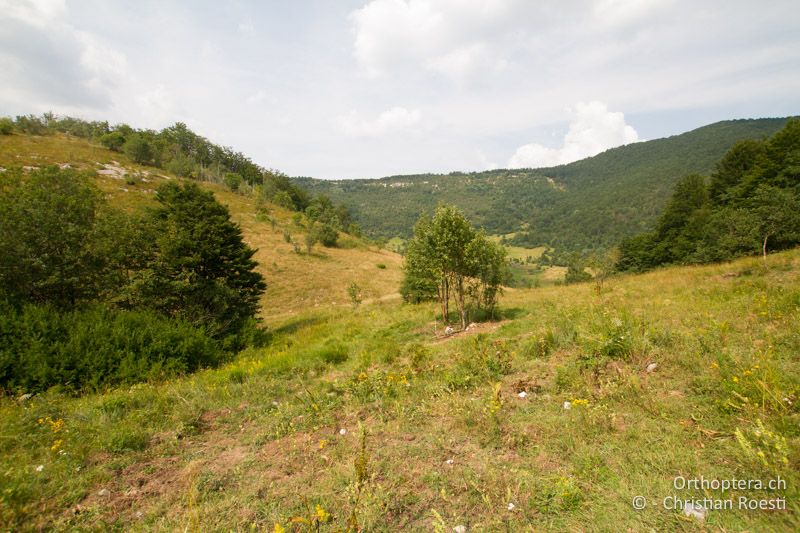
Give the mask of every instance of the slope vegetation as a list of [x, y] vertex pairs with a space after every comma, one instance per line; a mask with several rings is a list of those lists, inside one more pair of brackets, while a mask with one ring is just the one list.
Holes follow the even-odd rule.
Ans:
[[[296, 222], [293, 212], [275, 205], [269, 206], [269, 216], [275, 223], [257, 215], [253, 197], [232, 192], [222, 184], [200, 182], [202, 186], [213, 191], [219, 201], [227, 205], [234, 220], [241, 226], [248, 244], [259, 249], [255, 257], [269, 286], [262, 300], [262, 315], [268, 321], [314, 306], [350, 306], [347, 288], [352, 282], [359, 286], [365, 299], [393, 298], [400, 284], [402, 259], [399, 255], [370, 245], [354, 237], [344, 235], [338, 248], [313, 247], [312, 253], [307, 253], [303, 241], [307, 229], [302, 221]], [[158, 185], [166, 180], [180, 179], [165, 171], [135, 164], [123, 154], [115, 152], [81, 139], [61, 134], [39, 136], [15, 134], [0, 136], [0, 168], [39, 167], [50, 165], [64, 165], [96, 172], [97, 183], [115, 206], [130, 210], [142, 209], [154, 204], [153, 195]]]
[[773, 134], [783, 126], [787, 118], [719, 122], [676, 136], [611, 149], [597, 156], [559, 167], [536, 169], [498, 170], [475, 173], [456, 172], [446, 175], [431, 174], [389, 177], [376, 180], [344, 180], [332, 181], [298, 178], [296, 182], [313, 193], [323, 193], [348, 206], [357, 221], [370, 235], [383, 237], [408, 236], [421, 211], [431, 211], [440, 202], [457, 205], [474, 222], [494, 234], [516, 233], [512, 242], [530, 248], [542, 245], [573, 251], [616, 245], [622, 238], [650, 228], [666, 202], [676, 182], [689, 173], [707, 174], [732, 145], [743, 139], [759, 139]]
[[[351, 310], [313, 309], [276, 325], [271, 346], [247, 351], [230, 365], [174, 381], [70, 399], [54, 391], [30, 399], [0, 399], [0, 468], [4, 474], [0, 503], [0, 521], [9, 529], [125, 530], [448, 531], [461, 524], [473, 531], [640, 531], [654, 529], [690, 531], [797, 531], [800, 446], [798, 398], [800, 306], [800, 251], [772, 255], [767, 269], [755, 257], [715, 266], [677, 268], [611, 279], [599, 293], [591, 284], [515, 291], [503, 297], [503, 319], [451, 337], [437, 336], [433, 305], [413, 306], [390, 302]], [[741, 487], [725, 492], [681, 485], [680, 479], [752, 479], [767, 482], [780, 476], [786, 485], [772, 490]], [[703, 522], [683, 514], [673, 501], [708, 497], [734, 500], [735, 509], [707, 511]], [[771, 501], [787, 510], [750, 510], [739, 508], [739, 499]], [[636, 511], [630, 504], [635, 496], [646, 497], [646, 508]]]

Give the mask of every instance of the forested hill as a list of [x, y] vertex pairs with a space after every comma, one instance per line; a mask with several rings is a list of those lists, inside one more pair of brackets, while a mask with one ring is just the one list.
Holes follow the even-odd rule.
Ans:
[[550, 168], [487, 171], [483, 172], [395, 176], [372, 180], [324, 180], [296, 177], [296, 182], [314, 194], [322, 193], [347, 206], [360, 226], [373, 237], [408, 236], [421, 211], [431, 211], [439, 201], [459, 206], [471, 220], [495, 235], [514, 233], [513, 243], [525, 246], [549, 245], [561, 250], [579, 250], [616, 245], [623, 238], [650, 228], [661, 211], [677, 181], [689, 173], [709, 174], [713, 166], [735, 142], [745, 139], [762, 139], [774, 133], [784, 125], [788, 118], [768, 118], [717, 122], [680, 135], [619, 147], [577, 162]]

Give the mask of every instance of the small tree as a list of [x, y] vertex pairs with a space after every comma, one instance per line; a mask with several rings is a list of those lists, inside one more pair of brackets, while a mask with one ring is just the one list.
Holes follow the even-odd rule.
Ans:
[[353, 281], [348, 287], [347, 291], [351, 302], [354, 308], [358, 307], [362, 302], [362, 292], [360, 287]]
[[448, 322], [450, 300], [454, 298], [459, 314], [461, 327], [466, 328], [468, 311], [466, 301], [468, 296], [478, 306], [493, 311], [500, 286], [507, 274], [504, 250], [486, 239], [484, 235], [475, 231], [457, 207], [439, 206], [431, 219], [423, 217], [417, 222], [406, 252], [404, 290], [409, 297], [429, 294], [430, 287], [435, 283], [444, 323]]
[[93, 245], [95, 223], [102, 198], [99, 192], [85, 177], [72, 170], [61, 170], [56, 166], [34, 171], [28, 177], [19, 172], [8, 171], [4, 176], [4, 185], [0, 191], [0, 288], [15, 301], [50, 303], [62, 308], [70, 308], [80, 301], [91, 297], [98, 274], [105, 259], [96, 253]]
[[153, 158], [153, 149], [149, 142], [140, 134], [134, 134], [127, 139], [124, 145], [124, 152], [135, 162], [139, 164], [146, 165], [151, 163]]
[[124, 135], [119, 131], [113, 131], [103, 135], [99, 138], [99, 142], [105, 147], [113, 151], [121, 152], [126, 140]]
[[794, 244], [800, 240], [800, 203], [796, 195], [789, 190], [768, 186], [762, 186], [757, 189], [752, 199], [752, 209], [758, 220], [759, 233], [762, 238], [762, 251], [764, 263], [766, 266], [768, 243], [770, 237], [774, 240], [778, 248]]
[[0, 117], [0, 135], [8, 135], [13, 132], [14, 124], [10, 118], [6, 117]]
[[255, 271], [257, 264], [252, 258], [256, 251], [244, 243], [240, 227], [231, 220], [227, 208], [215, 200], [212, 193], [201, 189], [193, 182], [182, 186], [171, 182], [163, 185], [157, 191], [156, 198], [161, 205], [150, 214], [157, 235], [153, 257], [138, 277], [139, 295], [145, 305], [169, 315], [185, 319], [196, 325], [206, 328], [216, 336], [224, 336], [236, 332], [256, 314], [260, 297], [266, 287], [262, 275]]

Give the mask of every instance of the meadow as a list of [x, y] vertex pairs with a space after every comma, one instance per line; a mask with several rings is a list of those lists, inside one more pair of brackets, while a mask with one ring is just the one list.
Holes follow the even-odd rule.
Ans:
[[[271, 337], [267, 347], [247, 349], [228, 365], [167, 382], [153, 382], [76, 398], [54, 390], [33, 397], [0, 399], [0, 521], [6, 529], [269, 531], [452, 531], [460, 525], [468, 531], [796, 531], [800, 526], [798, 503], [800, 440], [797, 394], [799, 382], [800, 250], [771, 255], [766, 268], [758, 257], [718, 265], [662, 269], [647, 274], [613, 277], [600, 288], [593, 283], [505, 291], [499, 319], [447, 337], [435, 319], [435, 304], [407, 305], [381, 298], [358, 306], [322, 305], [285, 316], [265, 306]], [[682, 498], [785, 498], [787, 510], [709, 510], [702, 520], [663, 506], [663, 499], [672, 495]], [[711, 479], [785, 479], [786, 488], [778, 491], [675, 489], [674, 478], [702, 478]], [[631, 499], [641, 494], [649, 504], [635, 511]], [[325, 259], [289, 254], [308, 265]]]

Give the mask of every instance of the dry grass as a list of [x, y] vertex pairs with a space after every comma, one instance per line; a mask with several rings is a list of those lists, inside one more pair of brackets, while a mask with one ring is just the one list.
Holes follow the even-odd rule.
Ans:
[[[233, 218], [242, 228], [245, 240], [249, 245], [258, 249], [255, 257], [269, 287], [262, 300], [262, 315], [267, 323], [316, 307], [350, 306], [346, 287], [355, 282], [361, 289], [365, 300], [387, 300], [396, 295], [402, 276], [401, 270], [402, 258], [398, 254], [378, 248], [354, 237], [343, 235], [341, 240], [342, 248], [326, 248], [316, 245], [311, 254], [305, 253], [304, 239], [306, 228], [293, 224], [291, 211], [273, 205], [270, 215], [277, 222], [273, 230], [271, 222], [257, 218], [254, 198], [234, 193], [219, 184], [200, 182], [201, 186], [212, 190], [219, 201], [228, 206]], [[168, 179], [178, 179], [163, 170], [133, 164], [124, 154], [114, 152], [80, 139], [60, 134], [49, 136], [12, 135], [0, 137], [0, 166], [11, 167], [69, 164], [72, 168], [98, 170], [105, 168], [119, 169], [120, 176], [99, 174], [96, 181], [114, 206], [128, 210], [140, 209], [154, 203], [153, 194], [158, 185]], [[302, 253], [295, 253], [295, 246], [284, 241], [284, 231], [291, 234], [292, 240], [300, 246]]]

